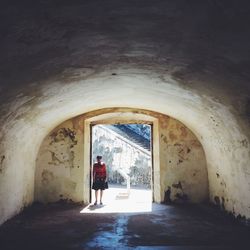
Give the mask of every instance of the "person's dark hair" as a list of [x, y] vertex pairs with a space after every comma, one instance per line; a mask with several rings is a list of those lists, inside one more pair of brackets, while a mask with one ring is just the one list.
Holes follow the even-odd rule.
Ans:
[[98, 155], [97, 158], [98, 159], [102, 159], [102, 156]]

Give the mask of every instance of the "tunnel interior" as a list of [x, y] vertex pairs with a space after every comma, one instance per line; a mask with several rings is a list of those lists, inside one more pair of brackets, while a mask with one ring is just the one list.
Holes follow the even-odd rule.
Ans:
[[[110, 224], [122, 225], [121, 235], [126, 235], [126, 231], [139, 236], [145, 226], [157, 225], [155, 245], [179, 244], [175, 233], [169, 239], [166, 232], [171, 224], [173, 231], [187, 233], [180, 242], [188, 245], [215, 242], [218, 246], [221, 235], [223, 244], [232, 245], [247, 241], [245, 228], [238, 227], [237, 221], [248, 227], [250, 218], [250, 151], [249, 147], [250, 133], [249, 127], [250, 119], [250, 46], [250, 6], [249, 1], [219, 0], [196, 1], [144, 0], [71, 0], [41, 0], [31, 1], [3, 0], [0, 9], [0, 115], [0, 239], [6, 239], [3, 244], [12, 244], [8, 224], [20, 232], [38, 224], [46, 231], [46, 224], [39, 224], [43, 211], [49, 210], [54, 216], [55, 224], [61, 224], [59, 218], [65, 212], [69, 218], [89, 203], [90, 124], [121, 122], [144, 122], [153, 124], [153, 175], [154, 180], [153, 195], [157, 214], [141, 216], [146, 220], [137, 228], [143, 220], [140, 216], [134, 217], [97, 217], [100, 221], [107, 219], [105, 229], [117, 232]], [[223, 214], [217, 225], [215, 219], [206, 214], [202, 220], [196, 207], [208, 208], [215, 206], [215, 213]], [[17, 218], [26, 220], [26, 210], [30, 216], [37, 208], [39, 215], [26, 227], [18, 224]], [[187, 212], [197, 211], [197, 215], [190, 225], [174, 223], [175, 218], [179, 222], [184, 218], [189, 219]], [[201, 241], [191, 237], [188, 232], [191, 225], [195, 225]], [[238, 236], [226, 242], [227, 226]], [[144, 241], [132, 236], [131, 246], [142, 246]], [[170, 202], [163, 210], [161, 205], [167, 192]], [[25, 245], [27, 235], [21, 233], [17, 238]], [[80, 218], [84, 218], [83, 225], [90, 217], [83, 216], [72, 219], [73, 225]], [[43, 237], [37, 227], [33, 237]], [[51, 214], [44, 214], [45, 221], [49, 224]], [[116, 244], [125, 247], [127, 238], [120, 244], [118, 236]], [[58, 241], [65, 239], [68, 232], [64, 231]], [[93, 226], [89, 226], [91, 233], [98, 233]], [[61, 202], [66, 206], [53, 210]], [[180, 211], [180, 216], [175, 217], [174, 211]], [[146, 246], [151, 243], [143, 236]], [[207, 232], [215, 231], [217, 238]], [[199, 232], [198, 223], [204, 226]], [[106, 231], [97, 223], [100, 231]], [[170, 218], [166, 223], [161, 224], [166, 218]], [[202, 232], [209, 236], [203, 239]], [[81, 249], [81, 240], [76, 244]], [[81, 208], [73, 206], [80, 203]]]

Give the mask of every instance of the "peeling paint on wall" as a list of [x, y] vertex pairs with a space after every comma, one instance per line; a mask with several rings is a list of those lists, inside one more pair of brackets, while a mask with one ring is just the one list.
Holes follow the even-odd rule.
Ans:
[[63, 123], [53, 130], [44, 140], [42, 144], [38, 155], [36, 173], [35, 196], [35, 200], [43, 202], [54, 202], [62, 199], [79, 202], [83, 199], [82, 193], [83, 191], [80, 184], [83, 177], [82, 173], [83, 169], [83, 164], [81, 158], [83, 155], [83, 131], [76, 131], [73, 127], [73, 119]]
[[42, 171], [41, 180], [43, 185], [48, 185], [52, 180], [53, 182], [54, 177], [53, 172], [50, 171], [45, 169], [45, 170]]
[[166, 118], [168, 126], [165, 126], [164, 117], [161, 117], [159, 124], [160, 128], [160, 150], [161, 172], [161, 182], [162, 198], [166, 194], [166, 190], [170, 190], [168, 192], [170, 196], [169, 199], [173, 202], [200, 202], [208, 200], [208, 179], [205, 155], [201, 144], [191, 131], [177, 120], [170, 118]]
[[[174, 202], [200, 202], [208, 199], [208, 181], [205, 155], [202, 147], [199, 141], [188, 128], [178, 121], [167, 116], [150, 111], [116, 108], [112, 109], [99, 110], [73, 118], [63, 123], [53, 130], [45, 139], [41, 147], [38, 159], [38, 170], [36, 176], [37, 184], [42, 177], [42, 170], [46, 169], [52, 171], [56, 180], [49, 185], [53, 186], [54, 194], [50, 191], [50, 196], [46, 195], [47, 189], [42, 187], [36, 187], [36, 198], [41, 201], [45, 198], [50, 201], [55, 201], [62, 198], [76, 200], [72, 197], [77, 197], [77, 202], [84, 197], [79, 194], [83, 192], [83, 167], [84, 163], [83, 154], [83, 146], [84, 130], [80, 130], [83, 126], [85, 119], [98, 115], [109, 113], [116, 111], [123, 112], [134, 112], [138, 114], [144, 114], [152, 116], [158, 119], [159, 124], [160, 146], [160, 184], [161, 202], [166, 199], [165, 194], [169, 195], [168, 200]], [[118, 122], [114, 118], [111, 122]], [[47, 171], [45, 177], [49, 178]], [[118, 147], [113, 150], [120, 150]]]
[[62, 141], [65, 141], [65, 138], [70, 138], [70, 139], [72, 143], [70, 146], [72, 147], [77, 144], [77, 141], [75, 137], [76, 134], [77, 133], [69, 128], [60, 128], [59, 130], [55, 131], [50, 134], [51, 141], [50, 145], [52, 145], [54, 143]]

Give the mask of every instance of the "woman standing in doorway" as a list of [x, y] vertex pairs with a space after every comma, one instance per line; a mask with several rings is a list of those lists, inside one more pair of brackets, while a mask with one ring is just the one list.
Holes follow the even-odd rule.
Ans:
[[97, 205], [98, 196], [98, 192], [100, 189], [100, 205], [102, 205], [103, 190], [107, 189], [108, 188], [107, 179], [107, 172], [105, 163], [101, 161], [102, 157], [102, 156], [96, 156], [97, 162], [94, 163], [93, 168], [93, 182], [92, 189], [96, 190], [95, 191], [95, 201], [94, 205]]

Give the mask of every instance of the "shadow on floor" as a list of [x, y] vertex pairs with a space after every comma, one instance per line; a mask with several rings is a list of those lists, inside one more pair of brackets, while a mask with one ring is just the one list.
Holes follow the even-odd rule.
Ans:
[[[187, 250], [192, 249], [247, 249], [250, 244], [250, 229], [223, 215], [212, 207], [206, 207], [204, 210], [201, 206], [187, 205], [168, 205], [152, 204], [152, 210], [148, 212], [104, 213], [81, 213], [81, 211], [88, 208], [78, 204], [72, 204], [57, 203], [46, 205], [36, 204], [24, 210], [24, 212], [10, 220], [0, 227], [0, 249], [34, 249], [38, 250], [45, 249], [72, 249], [76, 250], [85, 249], [140, 249], [144, 250], [153, 249], [183, 249]], [[105, 209], [108, 205], [94, 207], [94, 210]], [[93, 206], [89, 206], [90, 211]]]

